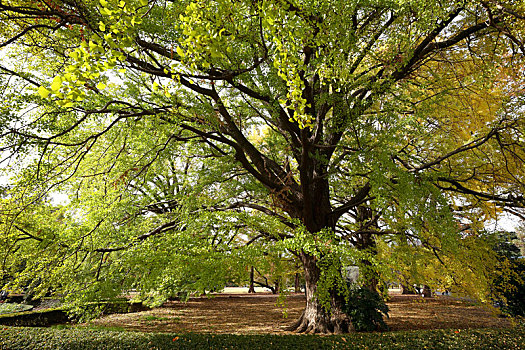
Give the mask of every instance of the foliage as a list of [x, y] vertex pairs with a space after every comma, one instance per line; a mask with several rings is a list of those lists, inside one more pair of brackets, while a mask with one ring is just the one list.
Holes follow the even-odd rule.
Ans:
[[34, 307], [31, 305], [20, 304], [8, 303], [0, 303], [0, 314], [5, 314], [19, 312], [27, 311], [32, 309]]
[[502, 311], [507, 314], [514, 317], [525, 317], [525, 261], [521, 260], [516, 260], [511, 262], [510, 270], [512, 270], [508, 276], [500, 275], [495, 281], [495, 287], [500, 297], [498, 301], [501, 306]]
[[411, 349], [420, 348], [441, 350], [480, 349], [518, 349], [522, 346], [525, 333], [524, 328], [469, 330], [458, 330], [454, 329], [410, 332], [380, 333], [365, 333], [340, 336], [289, 335], [285, 336], [271, 335], [185, 334], [121, 332], [98, 330], [34, 328], [9, 328], [0, 329], [0, 348], [7, 350], [37, 349], [62, 349], [66, 350], [81, 349], [213, 349], [295, 349], [299, 348], [318, 349]]
[[388, 307], [382, 297], [376, 291], [372, 291], [367, 288], [361, 287], [360, 288], [350, 287], [349, 295], [343, 308], [343, 310], [350, 318], [355, 330], [359, 332], [364, 331], [381, 331], [389, 329], [384, 321], [383, 316], [384, 314], [388, 318]]

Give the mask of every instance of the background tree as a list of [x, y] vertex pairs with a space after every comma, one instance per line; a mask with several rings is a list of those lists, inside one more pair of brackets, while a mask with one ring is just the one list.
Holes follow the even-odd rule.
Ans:
[[[496, 215], [496, 208], [509, 207], [518, 212], [523, 206], [523, 147], [522, 93], [517, 79], [507, 79], [522, 71], [524, 8], [514, 1], [340, 1], [160, 1], [11, 1], [0, 3], [1, 41], [7, 58], [1, 69], [11, 80], [4, 91], [2, 149], [13, 161], [35, 151], [23, 161], [6, 224], [6, 235], [17, 235], [13, 228], [23, 210], [52, 189], [67, 191], [75, 198], [69, 206], [74, 254], [84, 251], [85, 287], [96, 285], [87, 296], [129, 285], [116, 277], [112, 283], [98, 283], [103, 270], [110, 276], [120, 276], [111, 259], [128, 263], [128, 280], [145, 281], [142, 290], [156, 289], [185, 264], [170, 253], [179, 247], [200, 261], [238, 261], [230, 254], [253, 240], [266, 239], [297, 256], [304, 268], [307, 305], [303, 315], [293, 328], [302, 332], [346, 332], [351, 326], [342, 309], [347, 288], [340, 273], [342, 263], [367, 265], [370, 285], [382, 274], [377, 248], [380, 239], [393, 249], [404, 249], [408, 238], [445, 265], [445, 256], [463, 266], [462, 241], [454, 212], [477, 224], [476, 212]], [[156, 175], [170, 164], [183, 165], [180, 155], [188, 146], [200, 161], [195, 163], [181, 196], [154, 198]], [[79, 271], [66, 252], [61, 263], [71, 280]], [[54, 241], [64, 252], [73, 245]], [[153, 274], [159, 278], [136, 278]]]

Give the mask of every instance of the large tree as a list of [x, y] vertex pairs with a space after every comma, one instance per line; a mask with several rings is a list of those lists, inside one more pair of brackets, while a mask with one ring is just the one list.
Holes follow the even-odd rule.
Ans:
[[[0, 67], [5, 86], [2, 116], [2, 150], [14, 161], [35, 150], [39, 153], [22, 161], [15, 193], [5, 199], [10, 220], [4, 220], [5, 231], [17, 236], [9, 242], [40, 241], [26, 214], [38, 209], [43, 193], [57, 189], [73, 194], [69, 220], [75, 223], [67, 242], [60, 242], [49, 255], [62, 267], [72, 255], [96, 256], [100, 262], [80, 271], [76, 261], [67, 267], [74, 273], [100, 275], [102, 266], [122, 255], [136, 262], [132, 278], [139, 275], [140, 260], [174, 273], [185, 261], [169, 262], [170, 247], [188, 246], [192, 255], [225, 263], [239, 247], [266, 239], [295, 255], [304, 267], [307, 302], [305, 312], [293, 328], [308, 332], [345, 332], [351, 325], [341, 310], [346, 288], [341, 276], [341, 255], [350, 245], [360, 250], [354, 261], [369, 269], [368, 282], [373, 288], [380, 274], [376, 250], [419, 247], [442, 263], [469, 245], [462, 241], [480, 221], [479, 215], [493, 216], [499, 207], [518, 212], [523, 205], [523, 175], [522, 64], [525, 12], [521, 1], [334, 0], [324, 1], [157, 1], [15, 0], [0, 2], [1, 45], [5, 59]], [[145, 255], [143, 246], [162, 234], [163, 243], [151, 248], [156, 258]], [[214, 247], [205, 255], [199, 241]], [[85, 240], [97, 235], [96, 245]], [[470, 224], [468, 231], [457, 222]]]

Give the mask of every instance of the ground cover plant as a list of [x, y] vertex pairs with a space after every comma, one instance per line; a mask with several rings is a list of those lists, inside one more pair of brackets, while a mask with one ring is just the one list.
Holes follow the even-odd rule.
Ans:
[[525, 338], [525, 328], [466, 330], [441, 330], [410, 332], [352, 334], [340, 336], [290, 335], [285, 336], [271, 335], [231, 335], [159, 333], [120, 332], [112, 331], [72, 329], [11, 328], [0, 328], [0, 349], [6, 350], [97, 349], [202, 349], [244, 349], [248, 350], [281, 349], [379, 349], [387, 350], [418, 349], [452, 350], [521, 349]]

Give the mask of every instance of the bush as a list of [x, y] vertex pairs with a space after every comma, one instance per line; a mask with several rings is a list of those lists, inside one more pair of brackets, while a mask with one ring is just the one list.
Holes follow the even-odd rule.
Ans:
[[500, 306], [503, 313], [515, 317], [525, 317], [525, 260], [522, 259], [509, 260], [511, 275], [501, 275], [495, 280], [494, 285], [497, 295], [495, 298], [496, 305]]
[[373, 292], [366, 288], [362, 287], [358, 288], [350, 287], [350, 294], [346, 303], [343, 307], [343, 310], [350, 318], [355, 330], [359, 332], [362, 331], [378, 331], [387, 330], [388, 328], [383, 318], [383, 314], [388, 318], [388, 307], [382, 298], [377, 292]]
[[0, 327], [0, 350], [28, 350], [32, 349], [51, 350], [102, 349], [106, 350], [121, 349], [232, 349], [240, 350], [299, 349], [379, 349], [383, 350], [406, 349], [428, 349], [432, 350], [463, 349], [475, 350], [492, 349], [506, 350], [522, 348], [525, 335], [525, 328], [469, 330], [444, 330], [380, 333], [360, 333], [332, 336], [300, 335], [277, 335], [185, 334], [155, 333], [120, 332], [74, 328], [66, 329]]

